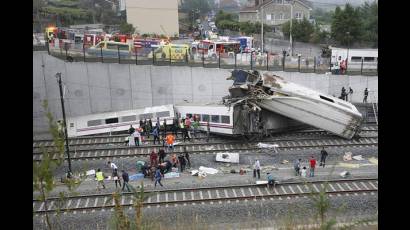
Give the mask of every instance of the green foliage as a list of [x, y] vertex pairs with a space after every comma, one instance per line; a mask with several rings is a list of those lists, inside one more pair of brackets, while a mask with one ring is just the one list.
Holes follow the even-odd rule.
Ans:
[[344, 10], [343, 10], [338, 7], [336, 8], [334, 16], [332, 22], [331, 27], [332, 33], [331, 31], [332, 38], [339, 42], [343, 45], [347, 45], [353, 41], [359, 40], [361, 36], [362, 28], [362, 24], [360, 20], [358, 20], [359, 16], [359, 10], [353, 8], [350, 4], [346, 4]]
[[361, 40], [365, 42], [370, 42], [374, 43], [374, 47], [378, 47], [378, 5], [377, 1], [374, 1], [374, 2], [370, 4], [366, 2], [357, 10], [359, 10], [360, 20], [362, 25], [362, 29], [363, 33], [362, 32]]
[[135, 31], [135, 29], [132, 24], [129, 24], [125, 22], [122, 22], [120, 25], [120, 33], [123, 34], [133, 34]]
[[[43, 103], [43, 107], [45, 111], [49, 126], [49, 132], [52, 136], [53, 142], [55, 148], [47, 149], [43, 147], [41, 148], [42, 158], [39, 163], [33, 161], [33, 192], [38, 192], [41, 194], [36, 198], [44, 202], [44, 206], [45, 210], [48, 210], [48, 205], [47, 201], [49, 194], [55, 187], [54, 181], [55, 179], [53, 173], [55, 169], [63, 164], [65, 159], [64, 154], [64, 135], [61, 135], [57, 124], [48, 108], [48, 102], [45, 100]], [[80, 184], [83, 180], [85, 176], [85, 170], [78, 178], [68, 179], [64, 180], [64, 184], [68, 189], [71, 194]], [[59, 213], [59, 209], [64, 206], [65, 196], [65, 192], [59, 192], [59, 198], [56, 203], [57, 213]], [[46, 221], [48, 229], [52, 229], [52, 225], [49, 218], [49, 215], [46, 211]]]
[[[315, 37], [320, 37], [320, 35], [318, 34], [314, 35], [315, 31], [315, 29], [314, 25], [309, 22], [305, 17], [303, 20], [299, 20], [293, 19], [292, 22], [292, 39], [303, 42], [310, 42], [312, 38], [312, 37], [317, 36]], [[290, 31], [290, 21], [285, 23], [282, 26], [282, 30], [284, 34], [285, 37], [289, 37]]]
[[319, 24], [331, 24], [333, 15], [335, 13], [332, 11], [326, 11], [320, 8], [314, 8], [311, 14], [314, 19], [315, 17], [315, 21]]

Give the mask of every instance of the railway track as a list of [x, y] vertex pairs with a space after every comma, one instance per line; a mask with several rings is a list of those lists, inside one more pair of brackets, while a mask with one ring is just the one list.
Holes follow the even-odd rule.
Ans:
[[[89, 148], [105, 146], [110, 145], [125, 145], [125, 138], [129, 135], [123, 134], [122, 135], [102, 136], [87, 136], [83, 137], [69, 138], [69, 145], [74, 147], [75, 146], [87, 147]], [[327, 132], [322, 130], [307, 130], [303, 131], [296, 131], [291, 133], [277, 134], [272, 137], [278, 137], [285, 138], [296, 137], [294, 138], [303, 137], [317, 135], [317, 136], [332, 135]], [[52, 140], [33, 140], [33, 149], [37, 150], [41, 147], [53, 147], [54, 145]], [[378, 130], [378, 126], [365, 126], [362, 130], [361, 134], [377, 134]], [[198, 133], [196, 138], [193, 139], [198, 140], [206, 140], [206, 133]], [[212, 141], [217, 140], [221, 140], [221, 137], [211, 135], [210, 140]], [[153, 137], [150, 139], [143, 141], [149, 143], [153, 143]], [[176, 142], [177, 141], [182, 141], [182, 138], [177, 138]]]
[[[293, 197], [301, 197], [311, 195], [313, 191], [316, 193], [320, 191], [321, 187], [323, 188], [327, 182], [322, 180], [305, 183], [303, 182], [293, 182], [281, 183], [274, 188], [269, 188], [265, 185], [257, 185], [253, 184], [228, 186], [209, 187], [168, 189], [152, 191], [146, 191], [148, 198], [144, 203], [144, 207], [150, 208], [173, 205], [202, 204], [208, 203], [213, 204], [214, 202], [223, 203], [238, 202], [243, 199], [246, 202], [250, 200], [275, 200], [290, 199]], [[48, 208], [46, 211], [44, 202], [39, 200], [33, 199], [33, 212], [38, 215], [47, 212], [56, 212], [57, 210], [61, 212], [83, 212], [108, 209], [113, 210], [114, 202], [111, 198], [112, 194], [106, 193], [100, 194], [82, 195], [67, 197], [65, 203], [59, 203], [59, 198], [53, 197], [48, 199]], [[332, 180], [328, 181], [328, 185], [326, 191], [330, 196], [369, 194], [373, 195], [378, 192], [378, 178], [364, 178], [362, 179], [348, 179]], [[122, 205], [131, 208], [133, 201], [131, 193], [123, 193], [121, 200]]]
[[[293, 140], [295, 139], [284, 139], [267, 141], [263, 141], [263, 143], [269, 143], [278, 145], [278, 150], [310, 149], [315, 149], [322, 146], [327, 147], [350, 147], [354, 146], [359, 147], [374, 146], [378, 146], [378, 136], [370, 136], [368, 137], [362, 137], [358, 139], [347, 140], [340, 138], [310, 138]], [[183, 145], [176, 145], [174, 148], [174, 153], [182, 153], [184, 145], [190, 154], [214, 154], [218, 152], [233, 152], [231, 151], [242, 153], [255, 153], [255, 151], [267, 149], [258, 147], [258, 142], [237, 142], [205, 143], [195, 143]], [[85, 150], [71, 151], [71, 160], [78, 160], [101, 159], [110, 158], [129, 157], [146, 156], [150, 154], [153, 148], [157, 149], [163, 146], [144, 146], [140, 147], [127, 147], [105, 148], [93, 149]], [[33, 161], [41, 161], [42, 157], [42, 153], [35, 153], [33, 156]]]
[[[76, 140], [73, 140], [74, 143], [69, 145], [77, 151], [92, 149], [100, 149], [118, 147], [129, 147], [125, 143], [121, 136], [116, 137], [104, 136], [97, 139], [85, 138], [80, 141]], [[287, 134], [279, 134], [269, 137], [263, 138], [262, 142], [266, 141], [270, 141], [285, 140], [293, 138], [294, 139], [306, 139], [307, 137], [311, 139], [314, 137], [321, 138], [336, 137], [335, 135], [322, 131], [307, 131], [303, 132], [299, 132]], [[37, 142], [33, 143], [33, 146], [36, 145], [33, 149], [33, 154], [40, 153], [41, 150], [40, 145], [48, 149], [52, 149], [53, 147], [50, 140], [50, 145], [42, 145]], [[230, 141], [235, 140], [232, 138], [210, 137], [210, 143], [216, 143], [224, 141]], [[360, 134], [364, 136], [373, 136], [378, 135], [377, 130], [370, 129], [364, 131]], [[202, 134], [198, 137], [193, 139], [197, 144], [200, 143], [205, 144], [206, 135]], [[154, 140], [151, 139], [144, 141], [145, 145], [143, 147], [148, 147], [152, 146]], [[182, 142], [182, 138], [178, 138], [176, 142]]]

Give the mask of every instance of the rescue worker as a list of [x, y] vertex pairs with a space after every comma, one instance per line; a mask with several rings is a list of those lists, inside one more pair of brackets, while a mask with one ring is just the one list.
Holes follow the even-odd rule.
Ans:
[[158, 140], [158, 144], [160, 143], [159, 132], [159, 125], [157, 122], [157, 124], [154, 128], [152, 132], [152, 134], [154, 138], [153, 144], [155, 145], [156, 141], [157, 140]]
[[172, 167], [177, 168], [178, 168], [179, 161], [178, 160], [176, 154], [172, 154], [171, 159], [171, 161]]
[[210, 124], [208, 120], [207, 125], [207, 135], [206, 142], [209, 142], [210, 132]]
[[163, 187], [163, 185], [161, 183], [161, 178], [163, 177], [163, 173], [162, 175], [160, 168], [158, 167], [155, 172], [155, 181], [154, 186], [155, 188], [158, 182], [160, 186]]
[[258, 175], [258, 179], [260, 179], [260, 163], [258, 159], [256, 159], [254, 164], [253, 167], [254, 168], [253, 173], [253, 177], [256, 178], [256, 174]]
[[100, 172], [102, 171], [98, 168], [96, 173], [95, 176], [97, 179], [97, 188], [99, 192], [100, 190], [100, 185], [102, 185], [103, 189], [105, 189], [104, 178], [103, 172]]
[[341, 98], [342, 100], [346, 100], [346, 89], [343, 87], [342, 86], [341, 93]]
[[166, 140], [168, 147], [168, 152], [169, 152], [173, 151], [174, 145], [174, 141], [175, 139], [173, 135], [172, 134], [168, 134], [166, 138]]
[[295, 161], [294, 166], [295, 172], [297, 177], [298, 176], [300, 175], [300, 173], [301, 159], [299, 159]]
[[194, 120], [192, 124], [194, 136], [196, 139], [197, 135], [196, 134], [198, 130], [199, 126], [199, 122], [197, 117], [195, 116], [194, 115]]
[[123, 192], [126, 185], [127, 187], [127, 191], [130, 192], [129, 186], [128, 181], [129, 183], [129, 176], [127, 172], [124, 171], [126, 170], [122, 170], [122, 174], [123, 182], [122, 190]]
[[152, 150], [151, 154], [150, 155], [150, 166], [153, 167], [153, 166], [156, 167], [158, 163], [157, 161], [158, 155], [155, 151], [156, 150]]
[[350, 87], [349, 88], [350, 100], [349, 100], [351, 103], [352, 99], [353, 89]]
[[184, 146], [184, 149], [185, 157], [187, 161], [189, 169], [190, 167], [191, 169], [190, 157], [188, 152], [187, 151], [186, 146]]
[[275, 188], [275, 184], [276, 184], [272, 174], [268, 172], [267, 174], [268, 186], [269, 187], [273, 186], [273, 188]]
[[162, 149], [160, 149], [158, 153], [159, 157], [159, 163], [163, 163], [166, 155], [165, 151]]
[[364, 93], [363, 103], [367, 103], [367, 99], [368, 95], [369, 92], [367, 88], [365, 88]]
[[118, 183], [120, 188], [121, 188], [121, 184], [120, 177], [119, 177], [117, 168], [115, 169], [114, 170], [113, 175], [113, 179], [115, 183], [116, 189], [117, 187], [117, 183]]
[[323, 148], [325, 147], [322, 147], [321, 153], [320, 166], [324, 165], [323, 166], [324, 169], [325, 166], [325, 162], [326, 158], [328, 155], [327, 151]]
[[165, 161], [159, 165], [159, 167], [161, 171], [162, 174], [165, 174], [171, 171], [172, 165], [173, 164], [169, 161], [167, 160]]
[[180, 165], [180, 170], [182, 173], [185, 169], [186, 162], [185, 158], [183, 154], [181, 154], [178, 156], [178, 160]]
[[130, 127], [128, 131], [129, 135], [130, 134], [134, 133], [135, 130], [131, 124]]

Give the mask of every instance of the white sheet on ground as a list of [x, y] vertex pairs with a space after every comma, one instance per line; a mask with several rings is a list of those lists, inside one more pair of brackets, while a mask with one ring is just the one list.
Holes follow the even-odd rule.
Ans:
[[363, 155], [359, 155], [351, 157], [356, 160], [360, 160], [358, 161], [363, 160], [365, 159], [361, 156]]
[[268, 181], [256, 181], [256, 184], [259, 184], [257, 185], [262, 184], [268, 184]]
[[95, 175], [95, 173], [96, 173], [94, 169], [92, 170], [90, 170], [86, 172], [87, 177], [88, 176], [91, 175]]
[[262, 143], [258, 143], [257, 146], [259, 148], [276, 148], [279, 146], [276, 144], [270, 144]]
[[235, 163], [239, 163], [239, 153], [217, 153], [216, 157], [216, 161], [222, 162]]
[[205, 172], [207, 174], [212, 174], [210, 175], [218, 173], [218, 170], [213, 168], [211, 168], [200, 166], [199, 169], [200, 174], [201, 172]]

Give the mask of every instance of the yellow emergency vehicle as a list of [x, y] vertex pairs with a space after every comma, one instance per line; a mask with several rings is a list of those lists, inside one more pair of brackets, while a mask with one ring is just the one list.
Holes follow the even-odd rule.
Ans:
[[[189, 45], [185, 44], [173, 44], [169, 43], [169, 44], [160, 45], [159, 47], [154, 50], [155, 58], [157, 60], [164, 60], [166, 61], [170, 59], [171, 56], [171, 61], [182, 61], [186, 60], [186, 56], [187, 54], [189, 59]], [[147, 56], [152, 59], [152, 52]]]

